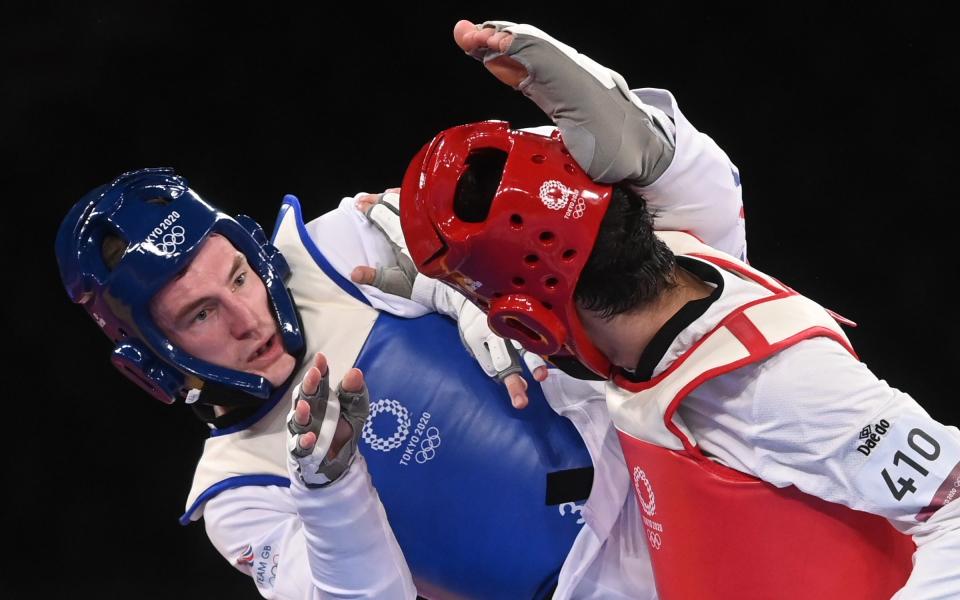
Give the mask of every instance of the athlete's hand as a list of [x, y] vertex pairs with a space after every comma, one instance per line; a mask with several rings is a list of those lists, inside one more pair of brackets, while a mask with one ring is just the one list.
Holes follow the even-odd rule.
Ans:
[[[500, 81], [516, 89], [528, 75], [527, 68], [515, 59], [505, 54], [513, 41], [513, 34], [505, 31], [498, 31], [494, 28], [483, 28], [467, 20], [461, 20], [454, 26], [454, 38], [457, 45], [467, 53], [476, 58], [484, 61], [484, 66]], [[487, 53], [498, 55], [485, 60]]]
[[[549, 372], [545, 362], [542, 357], [533, 353], [523, 350], [521, 346], [519, 350], [523, 359], [534, 378], [538, 382], [543, 382], [548, 378]], [[515, 346], [519, 346], [519, 343], [513, 342]]]
[[356, 199], [356, 206], [363, 214], [367, 215], [372, 208], [379, 202], [383, 194], [399, 194], [402, 188], [388, 188], [381, 194], [368, 194], [366, 193], [358, 195]]
[[351, 272], [351, 280], [356, 283], [371, 285], [389, 294], [411, 299], [416, 280], [424, 277], [418, 273], [415, 265], [409, 255], [400, 225], [399, 214], [399, 196], [400, 188], [390, 188], [379, 194], [361, 194], [357, 197], [355, 206], [383, 235], [385, 239], [389, 242], [395, 258], [396, 266], [374, 268], [369, 266], [358, 266]]
[[317, 353], [314, 358], [314, 363], [294, 391], [292, 409], [288, 416], [288, 447], [292, 468], [307, 487], [323, 487], [337, 480], [348, 470], [356, 455], [358, 438], [369, 413], [369, 398], [360, 369], [352, 369], [346, 374], [337, 389], [334, 397], [330, 396], [327, 361], [323, 354]]
[[351, 272], [351, 280], [356, 283], [371, 285], [390, 294], [412, 299], [429, 309], [447, 315], [457, 321], [461, 340], [467, 350], [477, 361], [486, 374], [503, 382], [514, 407], [523, 408], [528, 404], [527, 383], [523, 378], [519, 352], [509, 341], [499, 337], [489, 329], [485, 315], [464, 296], [450, 287], [417, 272], [415, 265], [408, 255], [399, 220], [399, 189], [392, 188], [379, 195], [363, 194], [357, 197], [356, 206], [391, 244], [396, 260], [396, 266], [375, 268], [368, 266], [358, 266]]
[[654, 183], [671, 163], [675, 152], [674, 124], [662, 110], [646, 105], [632, 92], [620, 74], [596, 62], [534, 26], [503, 21], [487, 21], [480, 25], [462, 19], [454, 28], [454, 39], [459, 47], [484, 65], [496, 78], [526, 95], [557, 125], [565, 145], [573, 157], [593, 180], [603, 183], [630, 182], [643, 187]]

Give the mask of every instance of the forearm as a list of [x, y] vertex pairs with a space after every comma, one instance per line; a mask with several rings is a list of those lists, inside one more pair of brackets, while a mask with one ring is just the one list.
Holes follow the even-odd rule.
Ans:
[[[740, 258], [745, 258], [745, 244], [738, 170], [715, 142], [689, 124], [669, 91], [652, 89], [629, 90], [623, 77], [534, 27], [503, 22], [487, 22], [489, 26], [512, 35], [512, 41], [502, 53], [493, 52], [487, 47], [476, 48], [470, 53], [484, 60], [498, 78], [522, 91], [556, 124], [571, 155], [593, 180], [604, 183], [631, 185], [642, 194], [657, 215], [657, 228], [691, 232], [711, 246]], [[515, 74], [525, 74], [519, 84], [498, 74], [498, 68], [513, 61]]]
[[[301, 599], [308, 600], [367, 597], [413, 598], [415, 594], [404, 562], [388, 528], [383, 535], [384, 545], [361, 554], [352, 540], [346, 538], [342, 550], [321, 541], [321, 549], [327, 553], [320, 559], [310, 545], [316, 542], [312, 537], [322, 534], [322, 519], [331, 516], [323, 512], [302, 515], [290, 488], [275, 486], [245, 486], [226, 490], [209, 501], [205, 507], [204, 519], [208, 536], [217, 549], [231, 565], [250, 576], [261, 595], [267, 598]], [[330, 510], [339, 510], [350, 503], [351, 496], [357, 490], [344, 488], [344, 495], [328, 501]], [[333, 521], [342, 529], [350, 527], [343, 516]], [[321, 521], [318, 526], [311, 526], [312, 533], [308, 540], [305, 524]], [[362, 517], [357, 524], [361, 537], [365, 530]], [[377, 536], [366, 535], [367, 543], [377, 543]], [[383, 590], [383, 596], [377, 596], [378, 590]]]
[[411, 577], [401, 551], [391, 530], [381, 503], [371, 482], [364, 462], [359, 456], [348, 472], [328, 487], [308, 490], [296, 477], [291, 483], [290, 491], [302, 523], [313, 585], [333, 597], [412, 598], [416, 596]]
[[745, 229], [739, 171], [723, 150], [708, 136], [697, 130], [681, 112], [673, 95], [667, 90], [647, 88], [633, 91], [640, 100], [669, 116], [675, 124], [675, 151], [671, 163], [657, 180], [648, 185], [635, 187], [655, 214], [656, 229], [686, 231], [695, 235], [712, 247], [742, 259], [746, 252]]
[[914, 535], [914, 541], [918, 544], [914, 559], [913, 570], [905, 586], [894, 596], [894, 600], [928, 600], [954, 598], [960, 597], [960, 502], [953, 502], [939, 510], [929, 531]]

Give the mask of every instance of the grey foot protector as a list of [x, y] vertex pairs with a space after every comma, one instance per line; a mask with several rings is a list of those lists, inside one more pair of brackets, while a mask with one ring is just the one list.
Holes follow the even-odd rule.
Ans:
[[565, 144], [574, 158], [592, 179], [601, 183], [615, 183], [625, 180], [640, 186], [646, 186], [656, 181], [672, 161], [675, 147], [673, 123], [661, 110], [643, 104], [629, 89], [623, 77], [532, 26], [499, 21], [488, 21], [482, 26], [512, 33], [515, 38], [505, 53], [481, 50], [471, 55], [485, 62], [505, 54], [525, 66], [529, 75], [517, 88], [545, 112], [558, 126]]

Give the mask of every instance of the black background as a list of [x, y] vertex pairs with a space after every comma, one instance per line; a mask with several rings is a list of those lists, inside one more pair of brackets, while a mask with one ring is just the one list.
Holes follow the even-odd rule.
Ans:
[[905, 7], [879, 12], [714, 8], [588, 4], [575, 9], [549, 3], [518, 7], [394, 7], [236, 3], [216, 7], [190, 2], [142, 5], [66, 3], [4, 7], [0, 27], [0, 188], [3, 194], [4, 324], [11, 359], [5, 359], [4, 539], [6, 560], [0, 588], [31, 598], [63, 593], [122, 598], [257, 597], [251, 582], [228, 566], [207, 542], [202, 525], [177, 526], [206, 429], [181, 406], [161, 406], [120, 377], [108, 363], [109, 345], [79, 308], [70, 305], [59, 283], [52, 245], [59, 219], [84, 192], [124, 171], [145, 166], [174, 166], [204, 197], [230, 212], [246, 212], [270, 228], [283, 193], [298, 194], [309, 218], [333, 207], [342, 196], [398, 185], [407, 160], [436, 132], [453, 124], [495, 117], [526, 127], [546, 122], [534, 105], [493, 78], [455, 47], [450, 31], [458, 18], [502, 18], [533, 23], [621, 73], [631, 85], [670, 88], [691, 121], [723, 146], [742, 171], [751, 261], [757, 266], [861, 324], [849, 333], [863, 360], [883, 378], [917, 398], [936, 418], [955, 425], [959, 420], [953, 385], [959, 355], [952, 293], [956, 156], [956, 51], [938, 25], [946, 16]]

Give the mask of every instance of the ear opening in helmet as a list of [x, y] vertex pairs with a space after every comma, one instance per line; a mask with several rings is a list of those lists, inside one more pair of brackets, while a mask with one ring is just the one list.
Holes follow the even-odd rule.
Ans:
[[454, 198], [453, 211], [457, 218], [467, 223], [480, 223], [485, 221], [502, 178], [508, 154], [500, 149], [484, 148], [471, 152], [465, 162], [466, 168], [458, 182]]
[[543, 336], [527, 326], [514, 317], [508, 317], [502, 321], [507, 326], [519, 335], [511, 336], [515, 339], [525, 339], [534, 342], [542, 343], [544, 340]]
[[[113, 232], [106, 232], [102, 239], [100, 246], [100, 252], [103, 263], [109, 271], [113, 271], [122, 258], [129, 245], [129, 242]], [[145, 200], [145, 203], [151, 205], [168, 205], [172, 203], [174, 199], [166, 197], [157, 196]]]
[[106, 234], [101, 243], [101, 257], [105, 266], [109, 271], [113, 271], [123, 256], [128, 246], [127, 241], [120, 237], [114, 234]]

